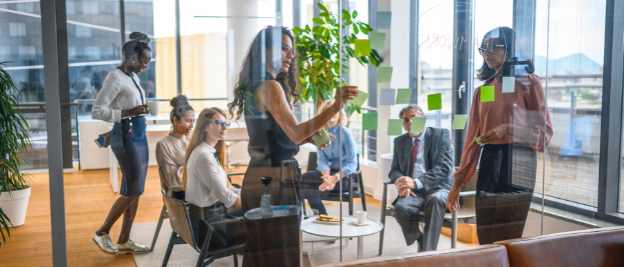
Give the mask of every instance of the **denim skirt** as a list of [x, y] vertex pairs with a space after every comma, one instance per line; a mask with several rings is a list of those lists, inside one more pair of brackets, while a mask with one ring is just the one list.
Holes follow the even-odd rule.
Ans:
[[148, 166], [149, 152], [146, 136], [146, 119], [140, 116], [123, 119], [119, 122], [115, 122], [110, 137], [111, 143], [111, 147], [118, 161], [122, 174], [122, 181], [120, 189], [120, 195], [125, 196], [139, 196], [143, 194]]

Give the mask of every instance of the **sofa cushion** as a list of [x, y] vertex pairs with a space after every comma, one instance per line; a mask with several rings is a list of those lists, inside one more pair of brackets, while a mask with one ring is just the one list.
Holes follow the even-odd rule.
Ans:
[[515, 267], [560, 267], [579, 266], [608, 267], [615, 266], [620, 267], [624, 266], [624, 227], [612, 227], [608, 228], [604, 228], [567, 232], [533, 237], [508, 240], [495, 243], [506, 246], [510, 264]]
[[507, 257], [507, 253], [504, 246], [498, 245], [485, 245], [461, 249], [454, 249], [438, 251], [423, 252], [398, 256], [392, 256], [380, 257], [349, 262], [324, 265], [322, 266], [364, 266], [368, 267], [381, 266], [398, 266], [402, 267], [423, 266], [450, 267], [455, 267], [459, 266], [466, 267], [478, 267], [495, 266], [506, 267], [510, 266]]

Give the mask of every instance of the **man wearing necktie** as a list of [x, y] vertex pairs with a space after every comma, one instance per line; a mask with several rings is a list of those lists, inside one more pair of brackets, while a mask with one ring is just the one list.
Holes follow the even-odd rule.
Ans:
[[[395, 184], [399, 194], [393, 204], [395, 208], [395, 217], [402, 229], [407, 245], [411, 245], [418, 240], [418, 251], [427, 251], [436, 250], [446, 209], [447, 196], [453, 183], [454, 165], [453, 158], [454, 150], [449, 129], [426, 127], [423, 133], [409, 134], [413, 117], [425, 117], [424, 113], [421, 108], [414, 104], [411, 104], [401, 110], [399, 116], [403, 121], [403, 127], [408, 132], [394, 139], [394, 155], [389, 176], [390, 180]], [[425, 214], [425, 222], [424, 233], [421, 232], [417, 220], [417, 216], [422, 210]]]

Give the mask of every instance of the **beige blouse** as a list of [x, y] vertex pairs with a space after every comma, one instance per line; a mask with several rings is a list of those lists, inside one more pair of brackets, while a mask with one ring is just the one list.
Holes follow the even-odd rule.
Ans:
[[161, 186], [167, 192], [171, 186], [176, 186], [181, 187], [182, 185], [183, 170], [185, 153], [189, 142], [189, 138], [185, 136], [180, 140], [169, 135], [158, 142], [156, 146], [156, 156], [158, 164], [158, 168], [161, 181]]

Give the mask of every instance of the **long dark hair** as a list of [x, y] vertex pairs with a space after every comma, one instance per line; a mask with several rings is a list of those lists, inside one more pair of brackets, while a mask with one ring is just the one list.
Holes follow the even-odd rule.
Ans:
[[[506, 53], [506, 59], [501, 68], [503, 76], [510, 76], [513, 66], [508, 63], [512, 58], [515, 41], [515, 31], [508, 27], [498, 27], [488, 32], [482, 39], [482, 44], [488, 39], [496, 38], [500, 43], [505, 45]], [[497, 70], [489, 67], [484, 58], [482, 66], [478, 71], [477, 76], [479, 80], [484, 81], [484, 84], [487, 84], [494, 80]]]
[[[233, 118], [236, 111], [236, 119], [239, 120], [243, 113], [251, 113], [255, 104], [255, 97], [254, 92], [257, 87], [266, 80], [264, 64], [270, 64], [271, 60], [267, 60], [266, 56], [273, 46], [273, 33], [281, 29], [280, 41], [282, 35], [287, 35], [294, 44], [294, 40], [292, 32], [286, 27], [267, 26], [266, 28], [261, 30], [256, 36], [253, 41], [243, 63], [242, 68], [234, 88], [234, 100], [228, 106], [230, 114]], [[290, 105], [298, 106], [300, 95], [297, 89], [297, 68], [294, 59], [287, 73], [280, 72], [275, 79], [282, 87], [287, 97]], [[281, 53], [280, 49], [272, 53]]]
[[143, 54], [145, 49], [152, 51], [148, 44], [150, 43], [150, 38], [145, 34], [138, 32], [132, 32], [129, 36], [130, 40], [123, 44], [122, 49], [123, 57], [125, 61], [134, 55], [138, 57]]
[[170, 104], [173, 108], [171, 112], [170, 113], [170, 118], [172, 125], [174, 122], [173, 118], [175, 117], [180, 121], [181, 117], [185, 116], [186, 111], [194, 111], [194, 109], [189, 104], [187, 97], [184, 95], [180, 95], [178, 96], [173, 98], [170, 102]]

